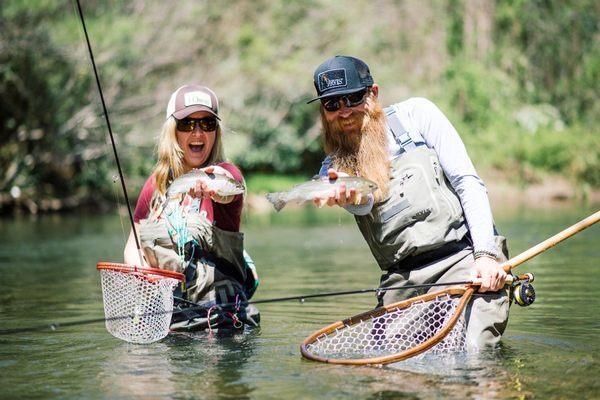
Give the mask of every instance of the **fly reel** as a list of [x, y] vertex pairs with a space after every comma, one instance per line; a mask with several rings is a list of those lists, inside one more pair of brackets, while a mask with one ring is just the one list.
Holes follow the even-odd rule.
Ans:
[[534, 279], [534, 275], [530, 273], [527, 273], [528, 278], [514, 283], [512, 287], [512, 294], [515, 301], [519, 306], [525, 307], [531, 305], [535, 300], [536, 296], [534, 287], [531, 283]]

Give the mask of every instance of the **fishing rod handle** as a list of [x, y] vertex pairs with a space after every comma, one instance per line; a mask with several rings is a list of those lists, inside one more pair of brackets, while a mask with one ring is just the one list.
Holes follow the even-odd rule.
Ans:
[[[534, 275], [531, 273], [525, 273], [527, 274], [515, 275], [508, 274], [505, 280], [505, 284], [510, 285], [516, 282], [522, 281], [526, 281], [530, 282], [534, 281]], [[474, 278], [470, 283], [471, 285], [480, 286], [482, 282], [481, 278]]]
[[593, 214], [553, 236], [536, 245], [514, 257], [502, 264], [503, 269], [507, 272], [528, 260], [538, 255], [559, 243], [600, 221], [600, 211], [598, 211]]

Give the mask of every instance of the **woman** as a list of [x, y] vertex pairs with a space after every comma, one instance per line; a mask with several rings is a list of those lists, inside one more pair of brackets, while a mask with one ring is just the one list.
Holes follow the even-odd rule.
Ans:
[[184, 85], [173, 93], [167, 106], [166, 119], [161, 132], [157, 149], [158, 163], [153, 173], [147, 180], [139, 196], [134, 215], [135, 228], [139, 233], [143, 254], [139, 254], [132, 231], [125, 248], [124, 255], [125, 263], [175, 270], [186, 275], [185, 289], [178, 288], [175, 292], [176, 304], [183, 308], [194, 303], [203, 305], [206, 310], [184, 310], [174, 315], [172, 329], [188, 330], [211, 329], [216, 326], [241, 328], [245, 324], [256, 326], [259, 320], [258, 310], [246, 304], [258, 282], [252, 262], [243, 249], [243, 234], [239, 232], [243, 200], [243, 194], [224, 196], [219, 195], [200, 179], [189, 193], [184, 193], [170, 199], [166, 195], [169, 185], [179, 177], [195, 169], [200, 169], [209, 174], [219, 174], [244, 184], [242, 174], [234, 165], [225, 161], [218, 112], [218, 100], [214, 92], [208, 88], [196, 85]]

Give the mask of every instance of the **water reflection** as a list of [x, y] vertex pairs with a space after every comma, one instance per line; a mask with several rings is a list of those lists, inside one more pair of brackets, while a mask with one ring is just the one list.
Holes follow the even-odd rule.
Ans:
[[[306, 362], [307, 366], [316, 377], [311, 382], [314, 392], [322, 390], [322, 398], [342, 398], [395, 399], [447, 398], [458, 399], [472, 398], [477, 399], [498, 399], [527, 397], [531, 392], [525, 390], [521, 383], [520, 372], [512, 358], [518, 359], [516, 353], [508, 355], [506, 350], [497, 350], [468, 356], [463, 354], [455, 357], [413, 360], [409, 360], [380, 367], [370, 366], [361, 366], [353, 367], [333, 365], [322, 365]], [[330, 392], [332, 387], [338, 388], [336, 392]]]
[[102, 391], [109, 398], [125, 397], [146, 398], [164, 398], [173, 396], [176, 392], [176, 385], [173, 378], [173, 368], [168, 356], [169, 346], [162, 342], [149, 345], [137, 345], [119, 341], [117, 346], [109, 350], [105, 349], [107, 356], [101, 365], [102, 371], [98, 377]]
[[464, 353], [450, 354], [443, 356], [427, 356], [417, 357], [389, 365], [390, 369], [415, 373], [419, 376], [425, 376], [435, 380], [437, 388], [440, 394], [446, 393], [459, 398], [484, 398], [489, 399], [513, 397], [524, 395], [518, 382], [518, 376], [513, 368], [506, 368], [503, 363], [516, 355], [509, 350], [500, 348], [494, 350], [482, 351], [475, 353]]
[[247, 364], [254, 352], [255, 340], [258, 330], [241, 333], [227, 333], [209, 334], [205, 332], [171, 334], [166, 340], [148, 345], [138, 345], [122, 342], [110, 350], [107, 357], [102, 363], [102, 371], [98, 377], [101, 383], [102, 390], [109, 398], [118, 397], [151, 398], [172, 398], [184, 393], [189, 396], [197, 396], [209, 398], [224, 398], [249, 399], [253, 391], [252, 380], [247, 371]]
[[254, 329], [238, 333], [229, 332], [221, 333], [213, 333], [201, 332], [190, 334], [181, 334], [173, 335], [168, 342], [171, 348], [170, 355], [171, 361], [177, 363], [181, 382], [186, 384], [186, 390], [190, 395], [211, 398], [222, 398], [249, 399], [254, 389], [252, 384], [253, 380], [248, 365], [254, 354], [256, 343], [260, 330]]

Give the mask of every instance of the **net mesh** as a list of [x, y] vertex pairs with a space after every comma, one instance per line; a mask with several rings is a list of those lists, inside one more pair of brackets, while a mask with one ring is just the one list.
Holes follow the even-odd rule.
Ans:
[[[316, 338], [314, 342], [307, 345], [306, 349], [311, 355], [331, 359], [363, 359], [396, 355], [424, 343], [445, 327], [457, 309], [460, 301], [460, 296], [444, 294], [431, 300], [416, 302], [405, 308], [390, 311], [380, 316], [372, 317], [353, 325], [346, 325], [328, 334], [323, 334]], [[463, 314], [459, 318], [454, 326], [444, 339], [422, 354], [448, 353], [465, 350], [466, 342], [466, 325]]]
[[168, 335], [173, 307], [173, 289], [179, 282], [175, 279], [168, 277], [110, 270], [100, 270], [106, 323], [107, 330], [115, 337], [133, 343], [150, 343], [161, 339]]

